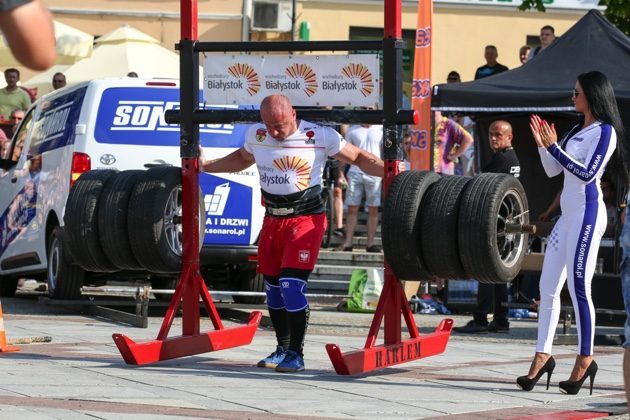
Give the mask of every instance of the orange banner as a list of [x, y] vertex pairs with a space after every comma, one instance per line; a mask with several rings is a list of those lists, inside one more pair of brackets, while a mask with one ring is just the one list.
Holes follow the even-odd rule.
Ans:
[[432, 38], [432, 15], [433, 11], [432, 0], [418, 0], [418, 15], [415, 42], [414, 67], [412, 86], [412, 108], [418, 111], [420, 118], [418, 125], [411, 126], [410, 130], [411, 138], [411, 151], [410, 155], [411, 169], [422, 170], [429, 170], [432, 166], [430, 162], [431, 156], [431, 113], [430, 109], [431, 103], [431, 60]]

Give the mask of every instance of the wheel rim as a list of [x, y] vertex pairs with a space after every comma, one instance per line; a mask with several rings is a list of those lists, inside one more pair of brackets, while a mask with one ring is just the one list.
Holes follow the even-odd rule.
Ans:
[[[181, 258], [183, 250], [183, 232], [181, 220], [182, 220], [182, 188], [179, 186], [171, 191], [165, 207], [164, 216], [164, 223], [163, 228], [165, 236], [169, 249], [175, 254]], [[205, 232], [205, 209], [203, 203], [203, 197], [200, 191], [199, 206], [199, 249], [201, 250], [203, 244]]]
[[59, 241], [57, 237], [53, 237], [50, 247], [48, 258], [47, 280], [49, 293], [51, 293], [55, 290], [59, 271], [60, 259], [61, 257], [60, 252]]
[[182, 225], [180, 222], [182, 215], [182, 188], [179, 186], [171, 191], [166, 204], [164, 212], [164, 224], [163, 229], [166, 241], [170, 250], [176, 255], [181, 256], [182, 254]]
[[520, 195], [513, 191], [508, 191], [504, 196], [500, 205], [497, 217], [497, 245], [498, 257], [506, 267], [513, 267], [519, 260], [521, 255], [523, 254], [527, 235], [521, 232], [515, 233], [508, 233], [506, 229], [506, 225], [511, 224], [523, 224], [527, 223], [523, 200]]

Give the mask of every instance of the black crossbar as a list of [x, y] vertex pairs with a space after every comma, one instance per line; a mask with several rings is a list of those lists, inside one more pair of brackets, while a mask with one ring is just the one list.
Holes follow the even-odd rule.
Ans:
[[[379, 51], [383, 50], [383, 41], [366, 40], [360, 41], [336, 41], [291, 41], [269, 42], [196, 42], [194, 45], [194, 52], [225, 52], [229, 51], [238, 52], [253, 52], [280, 51], [284, 52], [291, 51]], [[175, 48], [179, 50], [180, 45], [176, 44]]]
[[[347, 110], [297, 109], [296, 114], [299, 119], [316, 122], [340, 123], [355, 124], [383, 124], [384, 114], [382, 110]], [[218, 123], [225, 124], [261, 122], [259, 110], [219, 109], [198, 109], [193, 112], [192, 122], [197, 124]], [[416, 111], [412, 110], [401, 110], [397, 111], [397, 125], [417, 124]], [[181, 122], [179, 110], [167, 110], [165, 113], [165, 121], [169, 124], [178, 124]]]

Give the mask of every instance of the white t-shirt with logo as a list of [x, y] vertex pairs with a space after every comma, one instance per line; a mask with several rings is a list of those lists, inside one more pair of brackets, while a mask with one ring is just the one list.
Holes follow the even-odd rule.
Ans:
[[324, 127], [302, 120], [298, 123], [298, 130], [283, 141], [278, 141], [268, 135], [264, 124], [254, 124], [248, 131], [245, 138], [244, 149], [253, 155], [259, 172], [261, 189], [266, 192], [277, 195], [286, 195], [302, 191], [314, 186], [321, 184], [323, 169], [328, 156], [332, 156], [338, 153], [345, 146], [346, 142], [339, 133], [329, 127]]

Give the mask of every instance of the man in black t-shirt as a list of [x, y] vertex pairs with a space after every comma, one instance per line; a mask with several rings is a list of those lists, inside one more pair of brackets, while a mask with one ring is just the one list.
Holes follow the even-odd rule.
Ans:
[[485, 65], [478, 68], [476, 71], [474, 79], [476, 80], [506, 71], [508, 70], [508, 67], [501, 64], [497, 62], [498, 55], [498, 51], [495, 45], [487, 45], [485, 48], [484, 57], [486, 61]]
[[489, 147], [493, 150], [494, 154], [488, 164], [483, 167], [482, 172], [499, 173], [510, 174], [519, 179], [520, 174], [520, 163], [512, 145], [513, 134], [511, 125], [508, 121], [498, 120], [492, 123], [489, 129]]
[[[507, 308], [502, 306], [502, 302], [507, 302], [508, 289], [507, 284], [491, 284], [479, 283], [476, 308], [473, 312], [473, 320], [469, 321], [465, 326], [452, 328], [455, 332], [464, 333], [509, 332], [509, 323], [507, 317]], [[513, 134], [511, 124], [503, 120], [497, 120], [490, 125], [489, 134], [489, 145], [494, 153], [490, 161], [484, 167], [482, 172], [501, 173], [510, 174], [517, 178], [520, 176], [520, 164], [512, 145]], [[488, 315], [493, 309], [493, 319], [489, 324], [487, 320]]]

